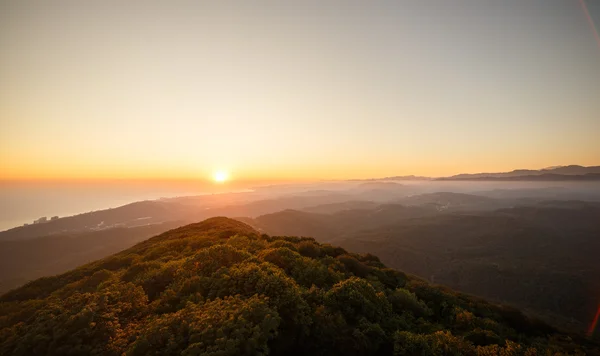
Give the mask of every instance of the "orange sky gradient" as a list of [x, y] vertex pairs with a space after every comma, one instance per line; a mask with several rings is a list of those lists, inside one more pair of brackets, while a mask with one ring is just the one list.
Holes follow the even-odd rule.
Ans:
[[[327, 3], [304, 1], [270, 6], [239, 1], [195, 2], [85, 2], [32, 0], [24, 2], [0, 1], [0, 180], [210, 180], [216, 170], [229, 171], [232, 182], [277, 182], [371, 178], [402, 175], [443, 176], [573, 164], [600, 165], [600, 50], [579, 3], [557, 0], [507, 2], [458, 0], [451, 6], [444, 0], [381, 2], [348, 1]], [[600, 3], [588, 2], [591, 22], [600, 20]]]

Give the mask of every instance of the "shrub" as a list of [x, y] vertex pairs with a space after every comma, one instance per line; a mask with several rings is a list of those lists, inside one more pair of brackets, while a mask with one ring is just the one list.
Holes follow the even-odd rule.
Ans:
[[391, 307], [383, 292], [377, 292], [373, 286], [363, 279], [352, 277], [352, 278], [342, 281], [333, 286], [325, 295], [325, 303], [329, 308], [340, 311], [348, 321], [356, 321], [364, 317], [369, 321], [378, 322], [386, 315], [391, 312]]
[[336, 259], [342, 263], [347, 271], [358, 277], [365, 278], [370, 272], [372, 268], [364, 264], [352, 256], [346, 254], [335, 257]]
[[277, 311], [268, 306], [267, 297], [255, 296], [245, 299], [236, 296], [215, 300], [202, 305], [198, 305], [190, 303], [183, 309], [175, 313], [165, 315], [149, 323], [129, 349], [129, 355], [162, 355], [166, 354], [199, 355], [264, 355], [269, 353], [268, 341], [277, 335], [277, 330], [281, 321]]
[[401, 288], [397, 288], [394, 292], [392, 292], [388, 298], [393, 308], [394, 312], [401, 314], [405, 312], [411, 313], [418, 317], [422, 317], [431, 315], [432, 313], [425, 303], [417, 298], [415, 294], [405, 289]]

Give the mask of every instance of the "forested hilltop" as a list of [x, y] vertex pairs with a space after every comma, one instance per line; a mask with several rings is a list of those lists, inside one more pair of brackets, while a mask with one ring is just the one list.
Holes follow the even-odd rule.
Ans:
[[41, 278], [0, 297], [0, 355], [272, 355], [331, 354], [360, 355], [600, 355], [598, 345], [580, 336], [565, 334], [510, 307], [497, 305], [427, 283], [415, 277], [387, 268], [373, 255], [357, 255], [327, 244], [320, 244], [309, 238], [264, 236], [244, 223], [225, 218], [214, 218], [163, 233], [122, 252], [55, 277]]

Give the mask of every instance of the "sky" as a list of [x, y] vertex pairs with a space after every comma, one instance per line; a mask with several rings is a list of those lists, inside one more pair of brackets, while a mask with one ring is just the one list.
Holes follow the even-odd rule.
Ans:
[[[290, 180], [364, 178], [410, 174], [439, 176], [468, 172], [499, 171], [570, 164], [599, 165], [600, 157], [600, 46], [579, 0], [259, 1], [0, 1], [0, 180], [80, 179], [204, 179], [223, 169], [235, 180]], [[591, 19], [600, 27], [600, 0], [586, 0]]]

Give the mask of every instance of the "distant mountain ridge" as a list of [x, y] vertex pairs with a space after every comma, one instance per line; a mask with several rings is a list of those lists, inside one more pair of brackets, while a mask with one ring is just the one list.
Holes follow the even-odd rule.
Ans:
[[487, 173], [465, 174], [460, 174], [448, 177], [439, 178], [436, 180], [600, 180], [600, 166], [591, 166], [587, 167], [576, 165], [569, 165], [559, 167], [542, 169], [538, 170], [522, 169], [514, 170], [509, 172]]
[[600, 173], [589, 173], [582, 175], [558, 174], [538, 174], [519, 176], [504, 177], [486, 176], [471, 178], [441, 178], [436, 180], [443, 181], [596, 181], [600, 180]]
[[482, 181], [486, 180], [507, 181], [573, 181], [600, 180], [600, 166], [566, 165], [568, 166], [553, 166], [537, 170], [533, 169], [517, 169], [509, 172], [463, 173], [446, 177], [433, 177], [409, 175], [403, 176], [393, 176], [380, 178], [364, 179], [352, 179], [348, 181], [364, 182], [399, 181], [460, 181], [464, 180], [468, 181], [475, 180]]

